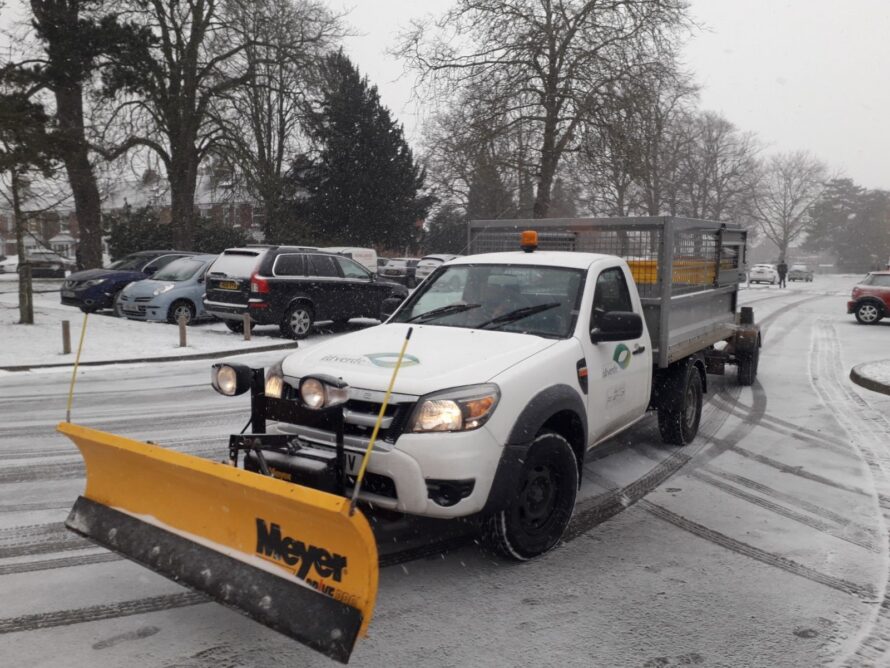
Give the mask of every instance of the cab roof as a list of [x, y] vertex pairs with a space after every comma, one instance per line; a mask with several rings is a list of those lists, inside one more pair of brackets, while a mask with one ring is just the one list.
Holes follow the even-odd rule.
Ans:
[[532, 252], [516, 251], [509, 252], [488, 253], [458, 257], [448, 262], [449, 266], [464, 264], [507, 264], [537, 266], [547, 266], [586, 269], [599, 260], [612, 259], [616, 256], [593, 253], [565, 251], [536, 251]]

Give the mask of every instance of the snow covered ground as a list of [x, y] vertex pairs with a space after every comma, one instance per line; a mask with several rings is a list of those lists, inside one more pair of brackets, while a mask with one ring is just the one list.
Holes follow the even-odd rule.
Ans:
[[[887, 666], [890, 653], [890, 558], [885, 503], [890, 494], [890, 398], [852, 385], [847, 378], [853, 365], [890, 357], [890, 322], [862, 327], [844, 309], [851, 287], [861, 276], [817, 276], [814, 283], [746, 288], [740, 301], [753, 307], [765, 334], [758, 381], [751, 388], [736, 385], [734, 371], [711, 377], [699, 438], [684, 449], [662, 446], [652, 416], [616, 439], [585, 464], [583, 487], [566, 543], [541, 559], [518, 565], [497, 560], [471, 542], [382, 569], [377, 607], [368, 638], [360, 641], [352, 663], [361, 666], [561, 666], [658, 667], [685, 665], [767, 667], [834, 665]], [[83, 485], [83, 467], [71, 444], [52, 430], [65, 409], [65, 390], [51, 373], [0, 376], [0, 664], [14, 666], [333, 666], [332, 662], [218, 605], [205, 602], [172, 583], [64, 532], [61, 522]], [[222, 398], [207, 387], [207, 362], [185, 361], [169, 364], [85, 369], [74, 404], [77, 421], [210, 458], [224, 457], [227, 434], [241, 429], [246, 418], [247, 398]], [[254, 365], [269, 365], [281, 352], [247, 356]]]
[[[254, 330], [251, 341], [244, 341], [243, 336], [230, 332], [222, 322], [203, 322], [187, 328], [187, 347], [179, 347], [179, 330], [177, 325], [136, 321], [113, 317], [107, 312], [89, 315], [81, 361], [127, 360], [185, 356], [226, 351], [248, 351], [260, 347], [287, 344], [289, 340], [279, 337], [278, 327], [259, 327]], [[73, 363], [85, 316], [77, 309], [60, 305], [58, 291], [60, 280], [36, 280], [34, 300], [35, 325], [20, 325], [16, 276], [0, 276], [0, 348], [0, 367]], [[70, 321], [72, 353], [62, 354], [62, 320]], [[316, 335], [300, 345], [310, 345], [318, 339]]]

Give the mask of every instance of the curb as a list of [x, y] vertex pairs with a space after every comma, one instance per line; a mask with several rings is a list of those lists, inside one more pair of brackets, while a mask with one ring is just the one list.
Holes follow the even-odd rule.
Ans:
[[[248, 354], [295, 349], [299, 346], [296, 341], [285, 343], [275, 344], [247, 349], [226, 350], [217, 352], [212, 352], [189, 355], [109, 360], [80, 362], [79, 367], [159, 362], [166, 362], [211, 359]], [[0, 367], [0, 371], [18, 372], [39, 369], [73, 367], [74, 362], [62, 362], [64, 363], [38, 364]]]
[[[855, 384], [875, 392], [887, 395], [890, 395], [890, 385], [878, 381], [871, 378], [866, 374], [863, 374], [862, 369], [876, 363], [870, 362], [857, 365], [850, 371], [850, 380]], [[890, 363], [889, 359], [886, 363]]]

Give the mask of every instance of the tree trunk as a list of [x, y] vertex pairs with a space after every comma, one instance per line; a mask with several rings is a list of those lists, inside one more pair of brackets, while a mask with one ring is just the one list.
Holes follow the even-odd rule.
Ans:
[[555, 123], [545, 122], [544, 132], [541, 155], [541, 165], [533, 211], [533, 217], [537, 219], [548, 217], [551, 200], [551, 191], [559, 159], [556, 148], [556, 132]]
[[19, 298], [20, 324], [34, 324], [33, 303], [33, 289], [31, 277], [31, 266], [26, 260], [24, 244], [25, 220], [21, 208], [19, 172], [14, 168], [10, 170], [11, 180], [11, 189], [18, 261], [19, 285]]
[[172, 167], [170, 175], [171, 201], [171, 225], [173, 225], [173, 243], [176, 250], [194, 250], [194, 204], [197, 176], [197, 162], [186, 156], [172, 154], [171, 159]]
[[79, 231], [78, 252], [79, 264], [78, 269], [98, 268], [102, 266], [102, 240], [101, 203], [97, 184], [93, 168], [90, 162], [84, 130], [83, 107], [83, 93], [81, 85], [72, 85], [55, 91], [57, 110], [56, 115], [63, 144], [63, 160], [74, 199], [75, 209]]

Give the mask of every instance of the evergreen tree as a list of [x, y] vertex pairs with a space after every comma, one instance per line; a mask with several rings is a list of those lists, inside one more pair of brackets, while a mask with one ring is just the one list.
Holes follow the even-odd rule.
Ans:
[[470, 180], [467, 201], [467, 218], [471, 220], [479, 220], [507, 218], [512, 216], [515, 208], [511, 194], [504, 184], [497, 166], [492, 160], [488, 152], [483, 150], [480, 154]]
[[304, 184], [309, 194], [303, 210], [319, 241], [334, 244], [399, 248], [411, 244], [415, 239], [417, 221], [424, 218], [431, 204], [431, 197], [420, 195], [426, 174], [415, 162], [400, 125], [393, 120], [388, 109], [381, 105], [377, 91], [341, 51], [327, 57], [323, 65], [325, 88], [321, 108], [314, 118], [311, 133], [319, 148], [319, 155]]
[[818, 250], [829, 250], [835, 254], [838, 268], [843, 271], [856, 272], [880, 268], [890, 254], [890, 193], [883, 191], [869, 191], [857, 186], [850, 178], [830, 180], [820, 200], [813, 207], [811, 224], [808, 229], [806, 247]]
[[3, 193], [3, 198], [12, 206], [20, 277], [19, 286], [19, 298], [20, 324], [34, 324], [33, 295], [30, 271], [24, 269], [27, 264], [25, 255], [24, 238], [26, 223], [26, 215], [23, 210], [23, 194], [27, 187], [27, 175], [31, 172], [38, 172], [49, 178], [54, 168], [54, 158], [58, 153], [58, 145], [48, 133], [50, 120], [42, 105], [31, 100], [26, 91], [7, 88], [0, 96], [0, 175], [8, 177], [8, 193]]
[[424, 241], [424, 246], [427, 253], [446, 253], [461, 254], [465, 252], [467, 241], [467, 217], [460, 208], [452, 204], [448, 204], [440, 206], [430, 219]]

